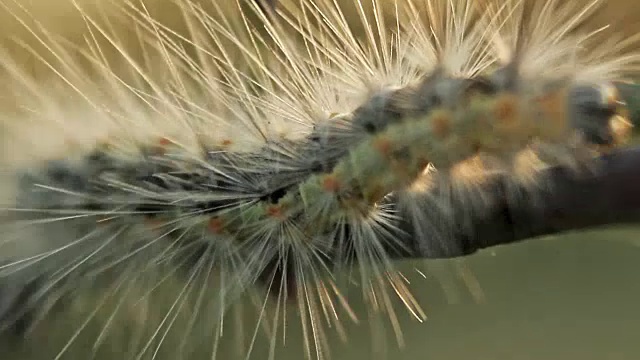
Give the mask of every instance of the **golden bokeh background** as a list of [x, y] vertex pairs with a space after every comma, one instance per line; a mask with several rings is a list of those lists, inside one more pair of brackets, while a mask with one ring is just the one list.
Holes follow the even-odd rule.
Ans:
[[[15, 44], [16, 39], [37, 50], [39, 54], [45, 57], [49, 55], [29, 33], [25, 26], [15, 19], [11, 12], [19, 14], [28, 26], [39, 23], [47, 29], [68, 41], [84, 47], [84, 39], [87, 35], [85, 22], [79, 14], [72, 0], [1, 0], [0, 4], [4, 4], [0, 11], [0, 47], [5, 48], [28, 69], [38, 76], [49, 72], [42, 68], [42, 64], [20, 45]], [[640, 30], [640, 11], [636, 11], [637, 5], [634, 1], [616, 0], [608, 0], [587, 23], [592, 30], [609, 25], [609, 33], [624, 37], [635, 36]], [[90, 15], [95, 17], [99, 20], [105, 16], [109, 18], [111, 28], [119, 35], [126, 48], [134, 54], [139, 50], [139, 44], [133, 35], [133, 21], [122, 16], [119, 8], [128, 0], [74, 0]], [[183, 17], [175, 0], [133, 0], [134, 4], [142, 4], [152, 17], [180, 33], [185, 33], [186, 29]], [[214, 17], [233, 19], [239, 17], [235, 4], [236, 0], [190, 0], [206, 9]], [[344, 7], [347, 16], [351, 15], [356, 19], [356, 10], [352, 0], [338, 0]], [[382, 0], [381, 5], [391, 12], [395, 2]], [[28, 21], [24, 15], [26, 11], [32, 19]], [[573, 0], [586, 3], [592, 0]], [[281, 0], [285, 5], [292, 0]]]

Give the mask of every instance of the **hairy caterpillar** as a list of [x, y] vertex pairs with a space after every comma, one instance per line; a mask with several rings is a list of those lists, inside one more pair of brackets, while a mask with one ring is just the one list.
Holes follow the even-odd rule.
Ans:
[[[283, 3], [279, 12], [268, 17], [259, 5], [237, 4], [258, 18], [259, 25], [250, 25], [245, 14], [239, 24], [210, 16], [195, 2], [179, 2], [191, 31], [187, 38], [156, 22], [142, 6], [126, 2], [122, 12], [136, 23], [144, 56], [140, 62], [129, 55], [116, 35], [85, 12], [89, 50], [70, 48], [37, 25], [30, 30], [54, 56], [50, 71], [62, 81], [48, 88], [18, 71], [8, 54], [3, 60], [8, 80], [20, 91], [21, 110], [5, 115], [5, 168], [2, 271], [7, 283], [28, 284], [37, 289], [6, 306], [18, 308], [5, 322], [8, 329], [21, 335], [63, 306], [89, 307], [88, 322], [100, 311], [108, 313], [91, 349], [134, 359], [190, 357], [195, 346], [205, 343], [214, 357], [225, 325], [225, 310], [258, 283], [272, 295], [258, 300], [260, 324], [270, 332], [274, 343], [290, 318], [283, 305], [294, 303], [305, 335], [304, 351], [308, 357], [326, 358], [327, 327], [342, 328], [342, 313], [355, 317], [335, 279], [341, 269], [352, 269], [371, 310], [386, 313], [399, 338], [401, 333], [391, 298], [397, 296], [412, 315], [422, 321], [426, 315], [391, 262], [396, 257], [449, 257], [467, 253], [447, 241], [450, 232], [464, 226], [467, 213], [487, 211], [493, 205], [482, 181], [499, 175], [516, 184], [531, 184], [530, 197], [542, 182], [537, 171], [550, 165], [591, 166], [593, 152], [617, 145], [628, 125], [613, 83], [634, 72], [638, 57], [608, 43], [595, 48], [594, 33], [581, 34], [577, 25], [600, 1], [581, 6], [550, 1], [527, 5], [520, 2], [396, 1], [389, 16], [378, 1], [355, 1], [365, 38], [359, 38], [335, 1]], [[169, 281], [182, 284], [160, 319], [147, 318], [137, 310], [161, 304], [145, 304], [148, 294]], [[105, 349], [106, 338], [123, 336], [114, 325], [117, 314], [135, 314], [145, 330], [125, 335], [123, 348]], [[98, 279], [107, 283], [106, 298], [83, 304], [73, 296], [80, 288], [91, 288]], [[63, 358], [85, 327], [80, 326], [53, 358]], [[100, 41], [120, 55], [120, 64], [107, 58]], [[21, 141], [33, 145], [16, 155], [11, 149]], [[137, 293], [140, 302], [126, 303], [123, 295]], [[75, 54], [90, 65], [90, 71], [82, 72]], [[451, 213], [460, 199], [464, 214]], [[274, 299], [269, 316], [261, 313]], [[167, 336], [181, 331], [183, 341]], [[158, 80], [147, 73], [159, 69]], [[511, 202], [524, 195], [513, 192]]]

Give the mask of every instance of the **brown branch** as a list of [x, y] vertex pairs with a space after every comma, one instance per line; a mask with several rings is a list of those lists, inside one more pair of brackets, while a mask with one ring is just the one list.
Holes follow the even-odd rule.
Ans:
[[[547, 235], [607, 225], [640, 223], [640, 146], [615, 152], [599, 159], [597, 172], [589, 175], [579, 175], [569, 169], [558, 167], [548, 170], [549, 186], [536, 192], [534, 204], [528, 201], [508, 202], [506, 198], [505, 181], [495, 180], [490, 186], [498, 205], [486, 213], [473, 215], [469, 228], [450, 234], [444, 244], [434, 244], [438, 234], [434, 233], [432, 239], [416, 237], [407, 223], [403, 230], [410, 234], [406, 243], [411, 250], [397, 257], [432, 258], [442, 258], [464, 256], [485, 248], [508, 244]], [[455, 209], [460, 213], [465, 209]]]

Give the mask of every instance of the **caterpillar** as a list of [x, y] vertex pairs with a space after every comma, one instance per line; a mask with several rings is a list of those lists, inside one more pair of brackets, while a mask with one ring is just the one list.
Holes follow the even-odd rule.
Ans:
[[[426, 313], [410, 290], [406, 276], [395, 269], [394, 259], [456, 257], [475, 251], [449, 241], [454, 231], [468, 232], [472, 214], [482, 214], [497, 205], [485, 183], [503, 178], [509, 202], [531, 201], [534, 207], [537, 190], [545, 186], [544, 169], [562, 165], [583, 176], [598, 170], [596, 156], [624, 144], [631, 127], [626, 106], [615, 85], [636, 74], [639, 56], [625, 50], [633, 41], [608, 42], [602, 31], [585, 32], [580, 25], [604, 1], [594, 0], [581, 5], [550, 0], [533, 3], [523, 2], [398, 0], [390, 4], [377, 0], [351, 0], [358, 17], [347, 20], [343, 4], [333, 0], [291, 1], [272, 6], [237, 0], [238, 22], [211, 14], [225, 12], [214, 2], [213, 13], [191, 0], [176, 1], [190, 32], [182, 35], [154, 19], [144, 2], [115, 4], [125, 20], [135, 23], [135, 40], [143, 50], [138, 59], [126, 49], [127, 38], [113, 32], [110, 20], [103, 22], [74, 2], [86, 26], [86, 47], [72, 45], [29, 18], [28, 12], [18, 2], [3, 5], [49, 53], [48, 59], [32, 50], [50, 72], [49, 82], [39, 82], [23, 72], [7, 51], [2, 58], [3, 74], [19, 106], [3, 114], [2, 245], [2, 292], [9, 294], [0, 303], [3, 331], [23, 339], [36, 336], [33, 329], [49, 322], [62, 328], [65, 319], [55, 314], [71, 308], [87, 316], [70, 334], [59, 332], [63, 345], [50, 353], [57, 360], [83, 350], [82, 335], [90, 341], [85, 357], [114, 356], [127, 359], [194, 358], [198, 348], [206, 347], [206, 358], [217, 357], [233, 306], [252, 294], [258, 321], [248, 336], [252, 339], [241, 356], [251, 357], [256, 336], [263, 330], [269, 334], [268, 357], [272, 359], [280, 333], [284, 339], [292, 316], [298, 317], [304, 340], [301, 349], [307, 358], [328, 358], [330, 328], [346, 337], [343, 318], [358, 319], [340, 285], [340, 274], [348, 271], [372, 313], [385, 313], [399, 342], [403, 343], [394, 296], [415, 319], [425, 321]], [[179, 292], [153, 302], [151, 294], [171, 285]]]

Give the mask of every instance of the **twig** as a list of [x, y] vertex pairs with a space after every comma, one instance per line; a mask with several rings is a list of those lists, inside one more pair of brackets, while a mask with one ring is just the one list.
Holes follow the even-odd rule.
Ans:
[[[606, 225], [640, 223], [640, 146], [619, 151], [599, 158], [597, 171], [589, 176], [579, 175], [567, 168], [557, 167], [548, 170], [549, 186], [536, 194], [535, 205], [525, 201], [509, 203], [506, 198], [505, 181], [495, 180], [490, 186], [497, 202], [497, 206], [492, 207], [490, 212], [482, 214], [475, 214], [471, 222], [471, 228], [453, 234], [447, 241], [447, 252], [424, 254], [419, 243], [426, 240], [411, 236], [408, 245], [413, 251], [399, 257], [428, 257], [432, 258], [453, 257], [468, 255], [489, 247], [508, 244], [542, 236]], [[410, 232], [412, 227], [407, 226], [404, 230]], [[450, 249], [457, 249], [452, 254]]]

